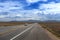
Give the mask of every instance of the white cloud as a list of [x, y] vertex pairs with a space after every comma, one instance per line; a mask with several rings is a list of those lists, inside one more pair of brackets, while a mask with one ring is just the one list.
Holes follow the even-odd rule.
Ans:
[[[4, 20], [4, 19], [7, 20], [8, 19], [8, 20], [29, 20], [32, 19], [32, 20], [40, 20], [40, 18], [42, 18], [42, 17], [37, 15], [40, 12], [38, 9], [32, 9], [32, 10], [25, 10], [23, 8], [24, 7], [24, 4], [18, 2], [12, 2], [12, 1], [10, 1], [8, 2], [7, 0], [6, 2], [0, 2], [0, 14], [2, 14], [2, 15], [0, 15], [0, 17], [1, 19]], [[31, 3], [37, 2], [41, 0], [32, 0], [30, 1]], [[3, 15], [4, 14], [4, 12], [7, 12], [8, 14], [7, 15]], [[20, 17], [20, 18], [15, 18], [15, 17]], [[13, 19], [11, 19], [12, 17]], [[14, 18], [15, 18], [15, 19]]]
[[5, 2], [0, 2], [0, 12], [2, 12], [9, 11], [13, 9], [22, 9], [23, 7], [23, 5], [22, 4], [18, 2], [14, 2], [10, 1], [9, 2], [7, 1]]
[[[42, 4], [39, 6], [39, 9], [25, 10], [23, 9], [24, 5], [18, 2], [12, 2], [11, 0], [10, 2], [3, 2], [4, 3], [0, 2], [0, 13], [2, 13], [3, 14], [3, 12], [7, 12], [8, 14], [7, 15], [0, 15], [0, 18], [2, 18], [3, 21], [4, 19], [7, 20], [8, 19], [8, 20], [18, 20], [19, 21], [19, 20], [30, 20], [31, 18], [32, 20], [47, 20], [48, 18], [45, 15], [43, 16], [43, 15], [41, 15], [42, 14], [44, 13], [44, 14], [53, 14], [53, 13], [56, 14], [56, 13], [60, 13], [60, 3], [54, 3], [54, 2], [48, 3], [48, 4]], [[30, 2], [30, 3], [38, 2], [38, 0], [36, 0], [34, 1], [34, 0], [31, 0], [31, 2], [30, 1], [29, 2], [27, 1], [28, 3]], [[39, 0], [39, 1], [46, 1], [46, 0]], [[15, 18], [15, 17], [20, 17], [20, 18]], [[41, 8], [42, 10], [40, 11]], [[8, 17], [11, 17], [11, 18]], [[13, 18], [13, 19], [10, 19]], [[40, 15], [39, 15], [40, 14]]]
[[41, 4], [39, 8], [40, 9], [41, 9], [43, 13], [44, 11], [44, 14], [56, 14], [60, 13], [60, 3], [51, 3], [53, 2], [46, 4]]
[[0, 15], [0, 18], [5, 18], [5, 15]]
[[[13, 9], [14, 11], [10, 11], [10, 10], [12, 10], [12, 9], [9, 9], [9, 11], [7, 11], [8, 12], [8, 15], [5, 15], [5, 16], [3, 15], [0, 16], [0, 18], [7, 20], [7, 18], [10, 20], [13, 20], [11, 18], [15, 18], [15, 20], [18, 20], [19, 21], [19, 20], [30, 20], [31, 18], [32, 20], [39, 20], [39, 16], [37, 15], [38, 9], [33, 9], [33, 10], [19, 10], [19, 9], [16, 10], [16, 9], [15, 10]], [[20, 17], [20, 18], [15, 18], [15, 17]], [[2, 12], [2, 11], [1, 11]], [[6, 11], [5, 11], [6, 12]], [[7, 17], [7, 18], [6, 18]], [[6, 18], [6, 19], [5, 18]], [[9, 18], [10, 18], [10, 19]]]
[[43, 1], [46, 2], [48, 0], [26, 0], [26, 2], [30, 4], [30, 3], [34, 3], [39, 1]]
[[29, 3], [34, 3], [39, 1], [41, 0], [26, 0], [28, 4]]
[[[3, 15], [0, 15], [0, 18], [9, 17], [10, 15], [10, 17], [13, 16], [21, 16], [21, 14], [19, 14], [19, 11], [22, 10], [24, 5], [22, 5], [22, 3], [17, 2], [13, 1], [15, 2], [9, 1], [10, 2], [6, 1], [7, 2], [0, 2], [0, 14], [1, 14]], [[3, 14], [4, 14], [3, 12], [7, 12], [8, 13], [8, 17], [7, 15], [4, 16]], [[13, 10], [15, 11], [12, 11]], [[17, 10], [18, 10], [18, 11], [17, 12]]]

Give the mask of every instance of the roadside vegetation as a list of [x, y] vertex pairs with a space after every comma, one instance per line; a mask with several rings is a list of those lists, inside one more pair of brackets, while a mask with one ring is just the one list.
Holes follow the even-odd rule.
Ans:
[[42, 27], [48, 30], [54, 34], [58, 37], [60, 38], [60, 22], [43, 22], [39, 23]]
[[27, 24], [25, 23], [31, 24], [31, 22], [0, 22], [0, 27], [3, 26], [9, 26], [20, 25]]

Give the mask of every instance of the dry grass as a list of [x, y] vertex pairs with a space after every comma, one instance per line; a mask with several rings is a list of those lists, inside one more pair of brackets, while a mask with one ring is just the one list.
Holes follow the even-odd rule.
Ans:
[[45, 28], [54, 34], [60, 38], [60, 22], [41, 22], [43, 23], [38, 23], [44, 28]]
[[31, 24], [28, 22], [0, 22], [0, 26], [10, 26], [17, 25], [21, 25], [26, 23]]

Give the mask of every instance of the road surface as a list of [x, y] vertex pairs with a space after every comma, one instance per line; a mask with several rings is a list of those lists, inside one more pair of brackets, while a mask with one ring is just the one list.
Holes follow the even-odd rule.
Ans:
[[[0, 40], [55, 40], [55, 39], [51, 37], [53, 36], [50, 37], [47, 33], [41, 26], [36, 23], [32, 24], [28, 24], [27, 26], [21, 25], [17, 26], [19, 25], [15, 26], [10, 27], [12, 28], [8, 27], [4, 28], [6, 29], [3, 28], [3, 29], [0, 28], [0, 32], [1, 34], [0, 35]], [[10, 31], [6, 32], [6, 34], [5, 31], [9, 30], [8, 29], [11, 30], [10, 29], [12, 30]], [[7, 30], [6, 28], [7, 28], [8, 28]], [[13, 30], [11, 29], [15, 29]], [[3, 30], [2, 32], [1, 29], [2, 30]], [[4, 33], [2, 33], [3, 32], [4, 32]]]

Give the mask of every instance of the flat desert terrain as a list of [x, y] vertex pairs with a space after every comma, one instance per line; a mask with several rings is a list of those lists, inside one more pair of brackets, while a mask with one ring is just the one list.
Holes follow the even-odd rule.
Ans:
[[58, 37], [60, 38], [60, 22], [42, 22], [40, 23], [39, 23], [42, 27], [48, 30]]

